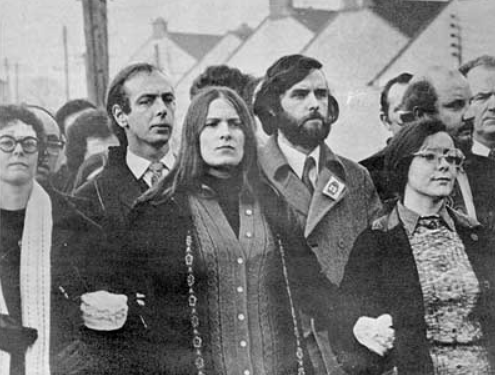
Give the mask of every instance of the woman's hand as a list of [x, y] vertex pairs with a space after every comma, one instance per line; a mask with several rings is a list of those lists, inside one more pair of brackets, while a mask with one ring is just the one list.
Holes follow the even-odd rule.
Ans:
[[81, 306], [82, 316], [85, 326], [93, 330], [106, 331], [111, 331], [120, 329], [125, 323], [127, 319], [128, 308], [126, 295], [110, 293], [106, 291], [98, 291], [96, 292], [86, 293], [81, 296]]
[[354, 335], [359, 343], [363, 345], [378, 355], [383, 356], [390, 350], [393, 348], [395, 337], [395, 332], [392, 326], [392, 317], [388, 314], [384, 314], [376, 318], [377, 319], [363, 316], [359, 318], [354, 326], [353, 331]]

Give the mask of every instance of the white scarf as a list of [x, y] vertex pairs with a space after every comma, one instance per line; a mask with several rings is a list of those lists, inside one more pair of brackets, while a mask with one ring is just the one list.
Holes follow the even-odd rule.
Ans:
[[[51, 270], [51, 258], [52, 226], [53, 226], [51, 201], [48, 195], [38, 183], [35, 181], [27, 205], [21, 244], [20, 285], [22, 320], [22, 325], [37, 329], [38, 337], [34, 344], [28, 348], [25, 359], [25, 373], [31, 375], [50, 375], [49, 357], [50, 335]], [[10, 369], [10, 354], [0, 350], [0, 375], [9, 375]], [[0, 313], [8, 314], [8, 309], [0, 286]]]

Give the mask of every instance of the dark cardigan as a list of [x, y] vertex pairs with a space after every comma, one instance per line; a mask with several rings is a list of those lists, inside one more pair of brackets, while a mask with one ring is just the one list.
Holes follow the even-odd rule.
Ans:
[[[433, 370], [426, 338], [426, 330], [424, 302], [414, 257], [403, 225], [393, 218], [394, 210], [391, 214], [376, 221], [372, 228], [365, 230], [358, 238], [352, 251], [341, 287], [340, 318], [341, 326], [332, 328], [339, 333], [338, 348], [338, 355], [345, 369], [352, 374], [381, 374], [386, 367], [397, 366], [399, 374], [432, 374]], [[474, 225], [470, 220], [451, 211], [457, 231], [464, 245], [467, 254], [480, 285], [481, 295], [475, 312], [482, 325], [485, 343], [493, 367], [494, 339], [495, 289], [494, 254], [489, 238], [478, 225]], [[373, 353], [357, 342], [352, 333], [353, 326], [360, 316], [377, 317], [385, 312], [392, 316], [396, 337], [394, 349], [383, 358]]]
[[[187, 271], [184, 263], [185, 247], [187, 232], [192, 226], [192, 219], [186, 193], [178, 193], [167, 199], [159, 197], [137, 205], [131, 213], [129, 230], [122, 250], [112, 269], [115, 277], [114, 289], [123, 291], [130, 297], [130, 308], [128, 320], [123, 330], [106, 336], [109, 353], [99, 355], [104, 357], [100, 367], [94, 373], [116, 374], [124, 372], [128, 374], [189, 374], [197, 372], [194, 365], [194, 353], [191, 343], [192, 331], [188, 301]], [[296, 222], [289, 210], [270, 188], [261, 188], [258, 195], [262, 209], [273, 233], [279, 234], [283, 241], [286, 254], [289, 280], [296, 308], [300, 308], [318, 320], [326, 322], [329, 317], [331, 303], [336, 299], [336, 289], [326, 278], [322, 272], [315, 256], [305, 243], [302, 233], [298, 232]], [[199, 272], [195, 275], [197, 285], [205, 285], [207, 275]], [[206, 373], [211, 372], [211, 362], [207, 346], [205, 351]], [[136, 293], [144, 293], [145, 307], [136, 303]], [[287, 338], [295, 337], [290, 323], [287, 327]], [[207, 332], [202, 332], [207, 343]]]

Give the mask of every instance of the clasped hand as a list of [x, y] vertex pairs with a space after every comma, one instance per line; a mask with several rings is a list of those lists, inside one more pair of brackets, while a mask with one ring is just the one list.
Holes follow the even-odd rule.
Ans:
[[392, 327], [392, 317], [388, 314], [384, 314], [376, 318], [374, 318], [363, 316], [359, 318], [354, 326], [353, 331], [354, 335], [358, 342], [366, 347], [373, 352], [383, 357], [387, 352], [393, 348], [395, 337], [395, 331]]

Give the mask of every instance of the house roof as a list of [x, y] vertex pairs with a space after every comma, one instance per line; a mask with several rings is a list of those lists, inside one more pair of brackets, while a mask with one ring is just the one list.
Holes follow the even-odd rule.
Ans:
[[309, 29], [315, 33], [319, 32], [327, 23], [337, 15], [337, 12], [310, 8], [304, 9], [300, 8], [292, 9], [292, 16]]
[[183, 49], [192, 56], [198, 60], [207, 54], [223, 37], [219, 35], [203, 34], [183, 33], [173, 32], [169, 32], [168, 34], [171, 40], [172, 40]]
[[448, 2], [430, 1], [416, 0], [418, 1], [390, 0], [374, 0], [374, 4], [372, 10], [387, 21], [393, 26], [409, 37], [413, 37], [426, 25], [436, 18], [441, 11], [447, 6]]

